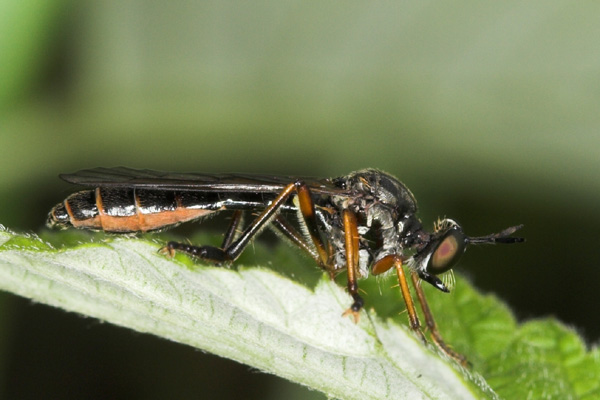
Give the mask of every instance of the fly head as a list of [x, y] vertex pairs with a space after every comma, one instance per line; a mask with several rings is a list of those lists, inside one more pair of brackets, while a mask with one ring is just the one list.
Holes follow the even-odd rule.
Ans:
[[449, 291], [442, 281], [438, 276], [452, 269], [465, 251], [468, 245], [473, 244], [518, 243], [524, 241], [524, 238], [509, 236], [522, 227], [522, 225], [510, 227], [498, 233], [477, 237], [470, 237], [465, 234], [458, 223], [450, 219], [445, 219], [436, 224], [434, 231], [419, 247], [416, 254], [412, 258], [413, 265], [420, 278], [426, 281], [442, 291], [447, 292]]

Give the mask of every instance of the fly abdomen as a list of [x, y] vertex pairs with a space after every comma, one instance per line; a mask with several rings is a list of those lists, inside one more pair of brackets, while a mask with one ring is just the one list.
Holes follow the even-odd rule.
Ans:
[[76, 228], [98, 230], [109, 232], [142, 232], [159, 229], [202, 217], [214, 211], [214, 208], [204, 207], [200, 198], [195, 200], [193, 208], [187, 198], [190, 194], [166, 191], [124, 188], [115, 188], [101, 187], [94, 190], [81, 191], [73, 194], [52, 209], [49, 215], [48, 226], [72, 226]]
[[61, 227], [65, 228], [71, 226], [79, 228], [98, 229], [102, 228], [97, 226], [98, 210], [96, 206], [94, 190], [87, 190], [74, 193], [62, 202], [56, 205], [49, 213], [47, 223], [48, 227]]

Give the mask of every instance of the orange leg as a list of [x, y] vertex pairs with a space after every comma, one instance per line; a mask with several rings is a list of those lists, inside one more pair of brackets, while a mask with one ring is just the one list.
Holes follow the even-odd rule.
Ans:
[[329, 259], [329, 254], [325, 247], [318, 229], [314, 203], [309, 190], [308, 186], [301, 182], [296, 184], [296, 189], [298, 196], [299, 205], [303, 219], [309, 234], [321, 261], [320, 265], [328, 265]]
[[404, 271], [402, 267], [402, 259], [398, 256], [394, 256], [394, 265], [396, 269], [400, 290], [405, 303], [406, 304], [410, 328], [416, 333], [423, 342], [427, 342], [426, 341], [425, 337], [420, 328], [420, 323], [410, 292]]
[[414, 270], [411, 274], [412, 281], [415, 288], [420, 305], [424, 315], [427, 326], [431, 334], [431, 338], [438, 348], [451, 358], [455, 360], [459, 363], [465, 366], [467, 365], [467, 361], [465, 357], [451, 349], [443, 340], [440, 334], [430, 309], [427, 303], [423, 289], [420, 284], [418, 275]]
[[359, 320], [359, 314], [364, 304], [364, 301], [358, 293], [358, 285], [357, 281], [358, 277], [359, 236], [357, 226], [356, 216], [350, 210], [346, 209], [343, 212], [344, 233], [345, 241], [345, 248], [347, 272], [348, 286], [348, 290], [354, 301], [350, 308], [343, 313], [343, 316], [352, 315], [356, 324]]

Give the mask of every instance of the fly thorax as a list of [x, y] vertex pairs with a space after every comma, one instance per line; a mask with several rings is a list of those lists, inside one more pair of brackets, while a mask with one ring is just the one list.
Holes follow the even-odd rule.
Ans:
[[398, 245], [398, 233], [395, 227], [387, 229], [381, 229], [380, 232], [381, 246], [377, 250], [375, 254], [375, 260], [378, 260], [389, 255], [392, 255], [400, 253], [402, 249]]
[[375, 221], [379, 227], [384, 230], [391, 229], [395, 227], [395, 223], [393, 213], [393, 209], [386, 205], [381, 203], [375, 203], [366, 208], [366, 225], [370, 228]]

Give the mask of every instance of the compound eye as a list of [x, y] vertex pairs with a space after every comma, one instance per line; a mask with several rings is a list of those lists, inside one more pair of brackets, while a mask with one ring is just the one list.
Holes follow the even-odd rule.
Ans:
[[436, 275], [446, 272], [454, 266], [464, 252], [466, 247], [466, 237], [460, 229], [451, 229], [441, 238], [431, 257], [427, 267], [427, 272]]

